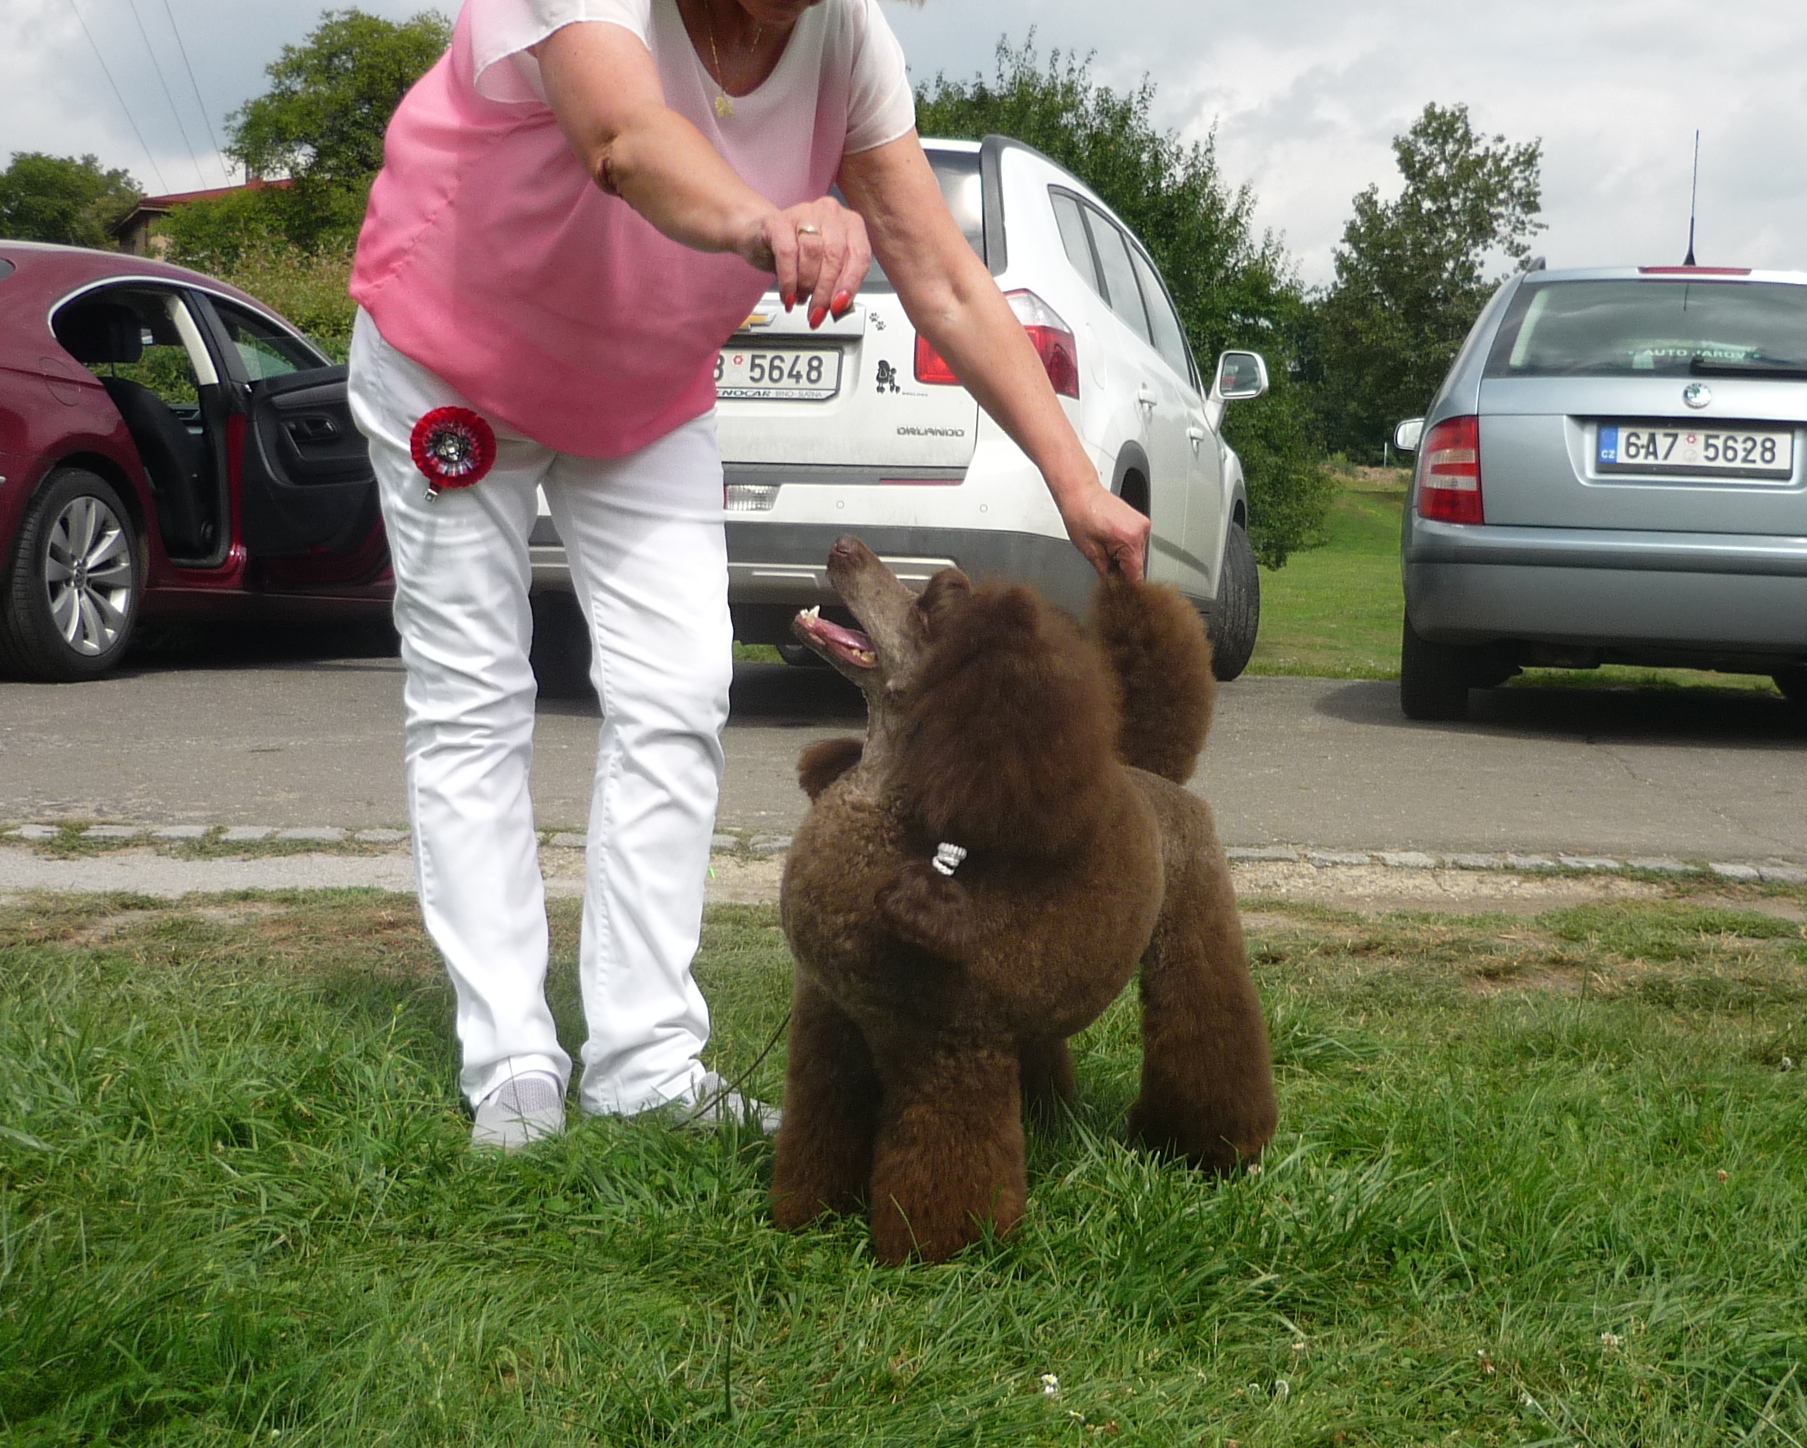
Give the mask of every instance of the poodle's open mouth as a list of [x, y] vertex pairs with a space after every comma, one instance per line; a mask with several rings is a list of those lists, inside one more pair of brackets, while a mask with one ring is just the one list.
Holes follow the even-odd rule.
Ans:
[[809, 645], [829, 654], [854, 668], [872, 669], [877, 667], [877, 658], [868, 635], [841, 626], [821, 617], [819, 605], [799, 613], [794, 622], [795, 630]]

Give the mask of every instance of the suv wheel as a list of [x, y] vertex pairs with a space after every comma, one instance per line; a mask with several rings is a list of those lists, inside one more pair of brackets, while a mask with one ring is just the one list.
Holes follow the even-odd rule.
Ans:
[[551, 590], [533, 592], [530, 598], [533, 626], [530, 662], [541, 697], [559, 699], [593, 699], [595, 695], [590, 679], [591, 645], [588, 624], [574, 594]]
[[788, 665], [807, 668], [818, 667], [826, 668], [833, 667], [813, 650], [800, 643], [782, 642], [776, 645], [776, 649], [781, 659]]
[[1226, 539], [1217, 599], [1211, 614], [1209, 631], [1213, 647], [1213, 673], [1219, 681], [1232, 681], [1244, 671], [1252, 655], [1257, 639], [1260, 611], [1260, 583], [1256, 557], [1244, 527], [1233, 522]]
[[52, 474], [29, 503], [18, 534], [0, 600], [0, 661], [27, 678], [57, 682], [93, 679], [112, 669], [128, 649], [143, 587], [138, 540], [130, 515], [114, 486], [84, 469], [65, 468]]
[[1460, 720], [1467, 716], [1475, 650], [1465, 647], [1432, 643], [1419, 637], [1407, 616], [1403, 626], [1400, 681], [1400, 703], [1406, 717], [1417, 720]]

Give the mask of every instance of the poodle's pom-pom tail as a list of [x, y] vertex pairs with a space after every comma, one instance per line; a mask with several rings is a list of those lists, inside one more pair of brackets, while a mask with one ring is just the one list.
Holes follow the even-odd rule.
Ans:
[[847, 771], [859, 764], [863, 755], [864, 741], [857, 738], [843, 737], [819, 741], [807, 747], [800, 756], [797, 767], [799, 783], [812, 802]]
[[1007, 849], [1016, 855], [1057, 857], [1087, 838], [1107, 793], [1117, 728], [1115, 694], [1102, 656], [1071, 622], [1026, 587], [989, 582], [974, 590], [970, 599], [937, 613], [931, 624], [931, 641], [899, 756], [905, 789], [929, 837], [979, 849]]
[[1108, 659], [1120, 690], [1123, 721], [1117, 749], [1126, 763], [1183, 784], [1191, 777], [1210, 725], [1216, 690], [1211, 644], [1196, 608], [1171, 586], [1112, 578], [1100, 581], [1093, 594], [1088, 628]]

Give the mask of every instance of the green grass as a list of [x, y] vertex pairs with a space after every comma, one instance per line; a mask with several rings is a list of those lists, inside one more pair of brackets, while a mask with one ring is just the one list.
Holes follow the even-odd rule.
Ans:
[[[471, 1154], [454, 1094], [449, 998], [410, 904], [374, 894], [39, 901], [0, 912], [0, 1443], [179, 1444], [1227, 1444], [1786, 1444], [1807, 1441], [1807, 1104], [1807, 980], [1807, 937], [1798, 923], [1676, 889], [1670, 900], [1576, 908], [1536, 919], [1356, 916], [1262, 903], [1252, 950], [1276, 1045], [1283, 1125], [1261, 1174], [1218, 1185], [1125, 1148], [1119, 1137], [1137, 1063], [1133, 1009], [1122, 1002], [1078, 1043], [1082, 1102], [1072, 1120], [1031, 1134], [1031, 1207], [1019, 1233], [936, 1268], [878, 1268], [855, 1220], [783, 1235], [765, 1217], [770, 1148], [762, 1140], [597, 1121], [518, 1159]], [[789, 960], [770, 909], [712, 910], [699, 970], [716, 1011], [716, 1065], [744, 1070], [783, 1020]], [[554, 1010], [574, 1027], [574, 910], [554, 913]], [[778, 1093], [781, 1049], [754, 1074], [755, 1090]]]
[[[1404, 605], [1399, 566], [1400, 525], [1409, 479], [1408, 470], [1358, 469], [1342, 475], [1343, 483], [1327, 520], [1324, 546], [1293, 554], [1283, 569], [1262, 571], [1262, 614], [1258, 643], [1247, 670], [1250, 674], [1385, 679], [1397, 678]], [[1768, 676], [1607, 665], [1591, 670], [1528, 668], [1509, 687], [1646, 689], [1729, 688], [1777, 695], [1778, 691]]]
[[1324, 546], [1293, 554], [1281, 570], [1261, 570], [1262, 614], [1257, 646], [1247, 671], [1252, 674], [1360, 678], [1397, 678], [1403, 607], [1399, 568], [1399, 536], [1407, 473], [1374, 469], [1346, 477], [1328, 515]]

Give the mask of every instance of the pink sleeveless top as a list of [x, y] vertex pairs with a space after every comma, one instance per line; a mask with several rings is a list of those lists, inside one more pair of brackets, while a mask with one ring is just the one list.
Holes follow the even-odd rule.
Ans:
[[699, 128], [743, 179], [781, 208], [825, 194], [844, 154], [896, 139], [915, 123], [902, 54], [872, 0], [825, 0], [803, 14], [772, 77], [720, 119], [714, 111], [715, 88], [684, 31], [674, 0], [467, 0], [446, 55], [409, 91], [392, 120], [358, 245], [350, 290], [387, 342], [443, 379], [496, 421], [557, 451], [606, 458], [634, 451], [713, 407], [715, 355], [771, 281], [732, 254], [701, 254], [664, 237], [622, 200], [602, 194], [571, 150], [539, 86], [537, 66], [524, 49], [571, 20], [603, 19], [639, 33], [658, 63], [667, 103]]

